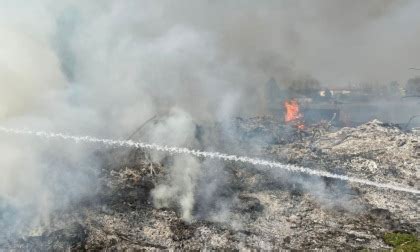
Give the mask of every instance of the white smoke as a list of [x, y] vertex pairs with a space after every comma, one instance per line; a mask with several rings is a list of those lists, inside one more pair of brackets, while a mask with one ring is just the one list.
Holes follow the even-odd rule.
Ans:
[[0, 118], [22, 114], [33, 111], [41, 105], [42, 98], [54, 91], [54, 89], [62, 88], [65, 82], [64, 77], [61, 72], [59, 60], [47, 43], [38, 40], [32, 36], [13, 27], [5, 27], [0, 24], [0, 35], [2, 38], [0, 42], [1, 49], [0, 56], [0, 78], [1, 82], [0, 86], [1, 90], [0, 95]]
[[[153, 142], [183, 146], [194, 146], [194, 121], [206, 120], [221, 121], [234, 115], [259, 113], [264, 109], [262, 85], [272, 76], [281, 81], [287, 81], [303, 74], [308, 74], [327, 84], [338, 84], [350, 81], [408, 80], [406, 66], [414, 66], [417, 62], [419, 18], [419, 1], [355, 1], [351, 5], [344, 1], [323, 0], [315, 1], [224, 1], [158, 1], [110, 0], [100, 1], [0, 0], [0, 124], [16, 127], [29, 127], [70, 132], [76, 134], [90, 134], [108, 136], [125, 136], [150, 117], [171, 111], [165, 121], [147, 132]], [[53, 146], [0, 136], [0, 182], [0, 207], [10, 209], [14, 218], [2, 218], [23, 222], [22, 215], [33, 216], [46, 215], [56, 207], [64, 207], [70, 201], [88, 195], [95, 183], [84, 183], [95, 177], [96, 165], [90, 154], [94, 150], [57, 144]], [[154, 193], [159, 204], [176, 204], [183, 208], [184, 218], [190, 218], [199, 167], [196, 158], [175, 158], [171, 173], [177, 179], [159, 186]], [[163, 193], [162, 187], [171, 190], [168, 195]], [[154, 155], [156, 161], [163, 157]], [[23, 214], [16, 218], [17, 211]]]
[[170, 181], [164, 184], [158, 185], [152, 192], [155, 204], [158, 208], [165, 207], [176, 207], [181, 208], [182, 216], [183, 220], [191, 221], [193, 217], [192, 211], [193, 211], [195, 200], [195, 190], [197, 180], [200, 170], [200, 163], [195, 157], [187, 156], [182, 157], [177, 156], [170, 170]]
[[[200, 163], [195, 156], [174, 156], [173, 164], [169, 168], [169, 173], [168, 180], [158, 185], [152, 192], [153, 199], [156, 207], [160, 208], [165, 207], [171, 207], [180, 208], [184, 220], [192, 220], [192, 212], [194, 205], [194, 197], [197, 178], [200, 172]], [[175, 146], [185, 145], [192, 146], [195, 144], [195, 125], [191, 116], [187, 113], [177, 108], [173, 108], [168, 113], [167, 118], [153, 125], [153, 127], [145, 132], [143, 138], [149, 142], [158, 143], [164, 145], [169, 144]], [[154, 151], [150, 153], [154, 162], [161, 163], [168, 153]]]
[[96, 143], [104, 144], [110, 146], [132, 147], [164, 152], [171, 154], [188, 154], [197, 157], [202, 157], [214, 159], [220, 159], [226, 161], [231, 161], [247, 163], [255, 165], [264, 166], [271, 168], [277, 168], [292, 172], [298, 172], [321, 177], [331, 178], [378, 187], [379, 188], [383, 188], [416, 194], [420, 193], [418, 190], [411, 188], [405, 188], [396, 184], [379, 183], [365, 179], [356, 178], [344, 175], [336, 174], [325, 171], [319, 171], [303, 167], [276, 162], [244, 156], [231, 155], [217, 152], [213, 152], [203, 151], [186, 148], [176, 147], [165, 145], [161, 145], [154, 143], [135, 142], [131, 140], [122, 141], [124, 140], [101, 139], [89, 136], [75, 136], [66, 134], [41, 131], [24, 130], [18, 129], [0, 127], [0, 132], [22, 135], [36, 136], [48, 139], [51, 138], [57, 138], [67, 140], [72, 140], [77, 142]]

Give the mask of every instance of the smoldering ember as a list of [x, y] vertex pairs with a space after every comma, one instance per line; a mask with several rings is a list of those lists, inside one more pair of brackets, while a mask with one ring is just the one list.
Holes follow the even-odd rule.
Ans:
[[420, 0], [354, 0], [204, 1], [154, 1], [108, 0], [102, 1], [0, 0], [0, 250], [58, 251], [101, 250], [341, 250], [420, 251], [420, 34]]

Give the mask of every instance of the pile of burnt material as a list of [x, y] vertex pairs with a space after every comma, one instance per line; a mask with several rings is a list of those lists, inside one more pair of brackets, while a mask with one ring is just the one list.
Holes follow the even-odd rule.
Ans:
[[389, 180], [402, 183], [407, 183], [411, 185], [418, 184], [418, 170], [420, 163], [420, 137], [412, 132], [407, 132], [403, 130], [397, 125], [389, 124], [375, 120], [355, 128], [342, 128], [333, 132], [326, 132], [320, 137], [313, 139], [305, 139], [298, 145], [281, 145], [271, 146], [274, 155], [279, 156], [290, 156], [289, 162], [293, 162], [312, 167], [318, 167], [326, 169], [340, 169], [347, 174], [351, 174], [359, 177], [364, 176], [368, 178], [372, 176], [381, 180]]
[[[224, 181], [222, 194], [213, 194], [209, 190], [205, 196], [212, 197], [212, 203], [221, 207], [209, 217], [195, 214], [191, 221], [183, 220], [177, 208], [157, 208], [153, 205], [152, 190], [163, 179], [168, 179], [170, 162], [152, 163], [146, 152], [113, 150], [99, 154], [104, 162], [100, 175], [101, 189], [95, 197], [77, 203], [70, 209], [52, 214], [48, 222], [38, 227], [38, 236], [29, 232], [0, 245], [0, 249], [41, 250], [61, 250], [66, 249], [85, 250], [190, 249], [285, 249], [312, 250], [316, 249], [335, 250], [392, 249], [391, 245], [386, 243], [385, 235], [402, 233], [418, 237], [420, 230], [418, 220], [418, 199], [417, 195], [299, 174], [291, 174], [282, 170], [267, 170], [257, 166], [252, 169], [241, 163], [228, 162], [224, 164], [219, 163], [220, 173], [217, 178]], [[373, 121], [355, 128], [327, 129], [316, 137], [306, 136], [298, 140], [286, 142], [263, 140], [264, 146], [258, 154], [270, 159], [380, 182], [392, 182], [419, 189], [420, 137], [409, 132], [405, 132], [393, 125]], [[249, 119], [235, 119], [236, 125], [243, 136], [243, 145], [260, 138], [274, 139], [284, 134], [285, 124], [268, 117], [258, 117]], [[196, 209], [204, 205], [196, 192], [207, 180], [197, 181], [194, 189]], [[203, 166], [206, 170], [217, 167]]]
[[245, 143], [263, 144], [264, 145], [280, 143], [285, 143], [295, 141], [296, 135], [296, 130], [291, 125], [287, 125], [280, 119], [275, 117], [263, 116], [264, 117], [243, 118], [237, 117], [233, 122], [239, 140]]
[[310, 123], [295, 121], [297, 122], [292, 121], [287, 123], [282, 119], [276, 117], [266, 116], [260, 116], [262, 117], [242, 118], [238, 117], [233, 122], [234, 128], [238, 138], [243, 144], [252, 145], [262, 145], [264, 146], [280, 144], [285, 144], [299, 142], [305, 140], [313, 140], [328, 132], [333, 132], [339, 129], [332, 121], [321, 120], [314, 123]]

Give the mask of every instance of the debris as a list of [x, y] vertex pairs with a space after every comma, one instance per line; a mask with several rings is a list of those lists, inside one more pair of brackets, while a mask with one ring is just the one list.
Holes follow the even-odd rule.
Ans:
[[[76, 249], [98, 250], [103, 249], [119, 250], [130, 249], [296, 249], [306, 250], [319, 249], [340, 250], [371, 249], [388, 249], [390, 243], [382, 238], [388, 233], [399, 232], [418, 234], [420, 228], [418, 224], [418, 199], [416, 195], [384, 190], [328, 179], [316, 179], [286, 172], [272, 173], [239, 163], [227, 163], [225, 169], [229, 175], [223, 200], [229, 202], [223, 212], [205, 215], [214, 217], [206, 219], [195, 218], [192, 222], [183, 222], [176, 208], [154, 209], [149, 193], [166, 175], [164, 164], [151, 163], [142, 150], [113, 150], [97, 154], [104, 160], [101, 175], [102, 187], [94, 202], [82, 202], [67, 212], [53, 214], [50, 225], [42, 227], [44, 231], [42, 236], [25, 235], [25, 239], [9, 241], [0, 245], [2, 249], [29, 249], [33, 250]], [[356, 128], [340, 128], [317, 126], [307, 126], [304, 132], [310, 132], [317, 127], [322, 127], [322, 135], [304, 134], [301, 139], [293, 137], [294, 130], [270, 117], [255, 117], [248, 119], [236, 118], [234, 125], [242, 138], [235, 144], [245, 151], [247, 146], [257, 140], [261, 152], [256, 152], [258, 156], [341, 174], [353, 175], [377, 181], [390, 181], [419, 189], [419, 136], [402, 130], [397, 126], [373, 120]], [[227, 148], [231, 143], [224, 141]]]

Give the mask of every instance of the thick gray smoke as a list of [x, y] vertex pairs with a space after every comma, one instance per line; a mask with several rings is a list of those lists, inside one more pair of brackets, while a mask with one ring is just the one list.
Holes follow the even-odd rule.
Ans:
[[[310, 76], [326, 84], [340, 85], [346, 82], [404, 80], [409, 79], [407, 67], [416, 65], [418, 58], [414, 52], [419, 51], [420, 1], [340, 1], [330, 0], [308, 1], [160, 1], [108, 0], [102, 1], [0, 0], [0, 121], [2, 125], [114, 137], [126, 136], [142, 123], [154, 115], [168, 115], [162, 123], [147, 132], [150, 141], [181, 146], [194, 146], [195, 122], [204, 120], [225, 121], [235, 115], [253, 115], [264, 111], [264, 84], [271, 76], [282, 82]], [[93, 192], [97, 162], [91, 157], [92, 150], [73, 145], [47, 146], [41, 143], [0, 135], [0, 223], [8, 227], [48, 221], [48, 213], [86, 196]], [[153, 193], [157, 206], [167, 206], [175, 201], [182, 206], [184, 219], [190, 219], [194, 203], [194, 191], [203, 183], [198, 160], [184, 157], [176, 160], [172, 168], [173, 180], [169, 183], [160, 185]], [[211, 174], [213, 187], [217, 182], [217, 174]], [[212, 198], [202, 192], [200, 198]], [[162, 157], [154, 154], [154, 160], [159, 161]]]

